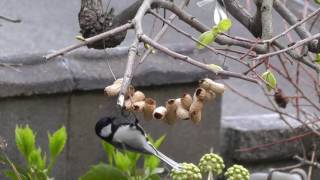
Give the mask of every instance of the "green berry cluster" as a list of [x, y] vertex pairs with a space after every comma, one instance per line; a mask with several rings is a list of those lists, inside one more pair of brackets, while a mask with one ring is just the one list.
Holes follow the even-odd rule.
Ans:
[[247, 169], [240, 165], [233, 165], [232, 167], [228, 168], [225, 174], [225, 175], [227, 178], [227, 180], [249, 180], [249, 171]]
[[224, 161], [223, 160], [219, 155], [212, 153], [208, 154], [205, 154], [200, 160], [199, 167], [202, 173], [206, 173], [211, 171], [216, 175], [220, 175], [225, 167]]
[[197, 166], [191, 163], [182, 163], [182, 169], [180, 170], [174, 169], [172, 170], [170, 175], [172, 179], [173, 180], [201, 180], [202, 178], [202, 174], [201, 176], [200, 170]]

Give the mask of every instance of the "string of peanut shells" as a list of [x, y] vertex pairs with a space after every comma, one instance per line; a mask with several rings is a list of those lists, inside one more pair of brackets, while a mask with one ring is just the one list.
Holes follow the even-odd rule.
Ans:
[[[225, 89], [224, 85], [216, 82], [208, 78], [203, 79], [199, 80], [199, 87], [194, 91], [193, 98], [190, 94], [184, 93], [181, 98], [167, 100], [164, 106], [157, 106], [157, 102], [152, 98], [146, 97], [144, 93], [140, 91], [135, 91], [135, 88], [133, 86], [129, 86], [125, 99], [124, 106], [125, 110], [137, 113], [143, 113], [145, 120], [153, 120], [151, 119], [160, 120], [171, 125], [175, 123], [178, 120], [187, 120], [191, 119], [193, 123], [198, 123], [201, 121], [202, 113], [203, 108], [206, 102], [214, 100], [216, 98], [216, 94], [223, 94]], [[113, 84], [106, 87], [104, 91], [107, 96], [116, 96], [119, 94], [122, 82], [122, 79], [117, 79]]]

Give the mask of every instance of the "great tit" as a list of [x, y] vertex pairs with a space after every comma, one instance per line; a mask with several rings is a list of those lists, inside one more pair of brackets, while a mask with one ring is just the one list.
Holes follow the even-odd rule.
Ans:
[[103, 117], [96, 123], [95, 127], [95, 131], [98, 137], [118, 148], [118, 149], [134, 151], [136, 152], [155, 155], [160, 159], [169, 165], [173, 168], [179, 170], [181, 169], [181, 165], [173, 160], [169, 158], [155, 148], [148, 140], [146, 136], [145, 132], [139, 123], [136, 117], [134, 122], [115, 123], [121, 120], [114, 117]]

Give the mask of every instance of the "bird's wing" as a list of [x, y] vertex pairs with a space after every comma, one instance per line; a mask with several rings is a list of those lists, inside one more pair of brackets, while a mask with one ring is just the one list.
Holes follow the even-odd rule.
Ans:
[[145, 136], [137, 126], [127, 125], [123, 125], [125, 126], [120, 126], [115, 133], [113, 137], [113, 142], [123, 144], [129, 149], [134, 150], [139, 152], [150, 153], [144, 149], [146, 143], [147, 144], [148, 144], [147, 140]]

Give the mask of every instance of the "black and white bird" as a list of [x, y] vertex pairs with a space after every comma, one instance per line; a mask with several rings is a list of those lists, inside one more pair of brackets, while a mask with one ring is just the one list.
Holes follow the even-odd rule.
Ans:
[[181, 165], [163, 154], [159, 151], [149, 142], [143, 129], [140, 125], [137, 118], [134, 122], [128, 122], [124, 123], [116, 124], [117, 118], [113, 117], [103, 117], [96, 123], [95, 127], [95, 131], [97, 135], [102, 139], [119, 149], [133, 151], [147, 154], [151, 154], [156, 156], [163, 161], [172, 167], [172, 168], [180, 170]]

